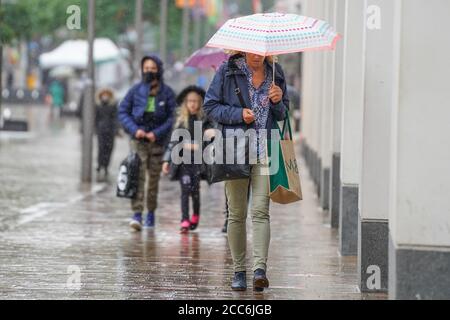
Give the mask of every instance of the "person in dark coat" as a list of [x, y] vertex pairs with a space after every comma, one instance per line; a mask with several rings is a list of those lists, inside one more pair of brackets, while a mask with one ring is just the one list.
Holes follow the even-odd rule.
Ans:
[[98, 142], [98, 161], [97, 172], [99, 179], [101, 170], [104, 170], [104, 176], [106, 180], [108, 176], [108, 170], [114, 145], [115, 136], [118, 134], [117, 107], [117, 103], [115, 100], [113, 90], [105, 88], [100, 90], [97, 95], [96, 101], [95, 120], [95, 125]]
[[[156, 56], [150, 55], [144, 57], [141, 61], [142, 80], [130, 89], [120, 104], [118, 118], [124, 129], [131, 136], [131, 149], [138, 154], [141, 161], [137, 197], [131, 200], [131, 207], [134, 213], [130, 222], [130, 227], [137, 231], [142, 229], [142, 216], [144, 209], [144, 199], [146, 194], [146, 204], [148, 213], [144, 223], [144, 227], [154, 227], [160, 176], [162, 165], [162, 157], [170, 135], [173, 124], [173, 113], [176, 106], [175, 95], [173, 91], [164, 81], [164, 76], [163, 62]], [[148, 180], [148, 186], [146, 189], [146, 180]]]
[[[246, 248], [247, 242], [246, 227], [249, 187], [252, 193], [251, 202], [251, 209], [253, 232], [253, 287], [255, 291], [262, 291], [270, 285], [266, 275], [270, 238], [269, 188], [268, 169], [266, 158], [267, 153], [266, 142], [271, 140], [271, 129], [277, 129], [277, 121], [284, 120], [289, 109], [289, 101], [284, 74], [280, 65], [274, 62], [274, 57], [266, 57], [248, 53], [236, 52], [218, 70], [206, 94], [204, 108], [208, 118], [220, 124], [222, 128], [222, 136], [226, 137], [229, 131], [231, 135], [238, 130], [246, 132], [256, 132], [252, 138], [254, 143], [251, 151], [257, 154], [257, 163], [251, 165], [251, 176], [246, 179], [226, 180], [225, 185], [229, 214], [227, 231], [229, 244], [235, 271], [231, 286], [232, 290], [241, 291], [247, 289], [246, 274]], [[243, 102], [241, 102], [236, 92], [241, 92]]]
[[[208, 134], [207, 130], [213, 128], [213, 124], [206, 118], [202, 108], [205, 92], [202, 88], [195, 86], [187, 86], [176, 99], [179, 106], [177, 118], [174, 126], [174, 130], [180, 130], [173, 137], [182, 135], [181, 130], [185, 130], [189, 133], [188, 141], [177, 139], [173, 140], [169, 143], [163, 158], [163, 172], [170, 175], [171, 180], [179, 180], [181, 188], [181, 231], [182, 233], [197, 229], [200, 218], [200, 182], [204, 169], [202, 158], [200, 163], [195, 163], [194, 151], [198, 151], [202, 153], [204, 143], [203, 138], [204, 134]], [[171, 157], [174, 147], [180, 145], [178, 155], [184, 160], [179, 164], [174, 164]], [[189, 202], [191, 197], [192, 199], [193, 214], [190, 218]], [[196, 141], [197, 137], [201, 137], [202, 141]], [[214, 132], [211, 129], [209, 133]]]

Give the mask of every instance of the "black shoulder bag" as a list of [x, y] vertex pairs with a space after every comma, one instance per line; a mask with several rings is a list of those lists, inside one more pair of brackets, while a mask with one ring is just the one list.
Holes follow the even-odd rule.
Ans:
[[[212, 154], [214, 161], [212, 164], [207, 166], [208, 170], [208, 177], [209, 183], [213, 183], [230, 180], [249, 178], [251, 174], [251, 169], [249, 161], [249, 139], [246, 135], [244, 138], [239, 138], [235, 136], [233, 138], [227, 138], [225, 143], [226, 136], [222, 136], [222, 147], [219, 151], [215, 149], [216, 145], [212, 147]], [[235, 73], [233, 73], [233, 78], [235, 86], [235, 92], [238, 98], [242, 108], [244, 108], [245, 104]], [[230, 58], [229, 65], [231, 69], [236, 70], [237, 68], [233, 58]], [[227, 158], [230, 158], [229, 153], [233, 151], [233, 163], [226, 163]], [[216, 163], [216, 158], [223, 159], [223, 163]], [[220, 123], [218, 127], [222, 132], [223, 135], [225, 134], [222, 129], [222, 125]], [[244, 163], [238, 163], [238, 159], [245, 159]], [[230, 148], [231, 139], [232, 139], [232, 148]], [[243, 142], [246, 145], [242, 146]], [[246, 154], [242, 154], [243, 151]]]

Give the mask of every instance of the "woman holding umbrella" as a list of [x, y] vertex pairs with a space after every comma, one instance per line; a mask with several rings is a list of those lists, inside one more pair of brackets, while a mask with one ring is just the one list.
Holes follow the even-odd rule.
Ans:
[[[232, 282], [231, 288], [237, 291], [246, 290], [246, 267], [245, 263], [247, 238], [246, 233], [246, 223], [249, 188], [252, 194], [251, 201], [251, 211], [253, 227], [253, 269], [254, 273], [253, 284], [254, 291], [262, 291], [270, 285], [266, 275], [267, 261], [270, 239], [269, 192], [268, 177], [264, 172], [265, 145], [262, 141], [268, 137], [260, 136], [276, 128], [276, 121], [284, 120], [289, 105], [284, 74], [280, 66], [276, 63], [273, 71], [273, 57], [266, 57], [250, 53], [235, 52], [233, 56], [219, 68], [206, 94], [204, 109], [208, 117], [222, 126], [223, 133], [228, 129], [256, 130], [259, 141], [257, 149], [258, 159], [257, 164], [251, 165], [251, 178], [225, 181], [225, 185], [229, 211], [228, 234], [228, 240], [232, 255], [235, 273]], [[246, 106], [241, 106], [240, 101], [235, 93], [236, 83], [241, 91]]]
[[[262, 137], [263, 129], [267, 129], [267, 138], [270, 139], [270, 130], [277, 127], [275, 122], [285, 119], [289, 105], [284, 74], [281, 68], [272, 57], [276, 55], [312, 50], [333, 50], [340, 37], [327, 22], [313, 18], [291, 14], [275, 13], [263, 13], [228, 20], [213, 36], [207, 43], [207, 47], [237, 50], [238, 54], [231, 57], [228, 63], [223, 64], [217, 72], [207, 93], [204, 108], [210, 118], [222, 125], [222, 131], [229, 129], [256, 129], [258, 139]], [[232, 284], [232, 290], [246, 290], [245, 260], [246, 248], [246, 230], [247, 188], [249, 185], [252, 193], [251, 209], [253, 226], [253, 237], [254, 275], [253, 286], [256, 291], [261, 291], [270, 285], [266, 276], [267, 258], [270, 240], [269, 199], [269, 177], [261, 174], [264, 165], [259, 162], [251, 167], [251, 175], [249, 179], [230, 180], [225, 182], [229, 211], [228, 238], [233, 260], [235, 273]], [[264, 159], [266, 152], [264, 143], [257, 143], [257, 159]]]

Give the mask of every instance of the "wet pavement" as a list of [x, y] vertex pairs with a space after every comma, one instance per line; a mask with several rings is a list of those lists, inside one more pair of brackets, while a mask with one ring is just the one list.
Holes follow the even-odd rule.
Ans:
[[[210, 187], [203, 183], [201, 188], [202, 216], [199, 229], [186, 235], [178, 233], [180, 214], [180, 185], [164, 177], [161, 181], [156, 223], [156, 228], [133, 233], [128, 227], [129, 201], [115, 197], [114, 175], [120, 161], [128, 152], [127, 138], [118, 138], [113, 158], [111, 183], [96, 183], [91, 186], [79, 185], [80, 139], [78, 121], [65, 119], [41, 130], [37, 127], [31, 135], [17, 137], [7, 137], [0, 135], [0, 299], [284, 299], [387, 299], [385, 294], [360, 294], [357, 285], [356, 257], [341, 257], [338, 253], [337, 231], [330, 227], [328, 213], [319, 209], [313, 186], [306, 169], [301, 174], [305, 201], [289, 205], [271, 205], [272, 240], [270, 249], [268, 275], [272, 286], [262, 294], [253, 292], [248, 278], [249, 290], [241, 293], [232, 292], [229, 287], [233, 270], [226, 236], [220, 232], [223, 224], [224, 197], [223, 185], [217, 184]], [[249, 274], [252, 257], [248, 257]], [[248, 223], [249, 239], [251, 239], [251, 229]], [[251, 240], [247, 250], [251, 253]]]

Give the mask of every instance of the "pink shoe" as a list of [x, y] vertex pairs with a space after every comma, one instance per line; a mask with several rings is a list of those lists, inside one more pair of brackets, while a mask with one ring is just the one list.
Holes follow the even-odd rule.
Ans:
[[195, 230], [197, 227], [199, 223], [200, 217], [201, 216], [197, 214], [193, 214], [190, 222], [190, 228], [191, 230]]
[[190, 227], [190, 223], [189, 220], [184, 220], [181, 222], [181, 226], [180, 230], [183, 234], [184, 233], [188, 231]]

